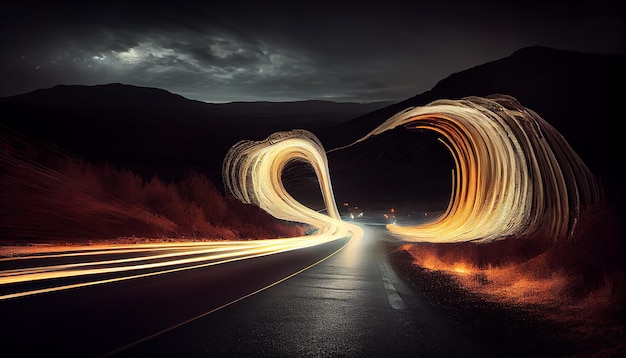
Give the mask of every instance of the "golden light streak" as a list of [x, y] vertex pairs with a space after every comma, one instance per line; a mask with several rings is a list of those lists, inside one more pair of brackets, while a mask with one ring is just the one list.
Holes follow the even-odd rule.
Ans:
[[[593, 175], [563, 137], [536, 113], [524, 107], [513, 96], [497, 95], [488, 98], [468, 97], [458, 100], [439, 100], [422, 107], [409, 108], [395, 115], [352, 145], [399, 126], [436, 131], [454, 158], [455, 169], [452, 173], [452, 186], [450, 202], [444, 214], [432, 221], [418, 225], [405, 227], [390, 224], [386, 228], [408, 241], [447, 242], [473, 241], [482, 242], [526, 235], [539, 235], [555, 240], [571, 236], [582, 209], [595, 203], [600, 197], [599, 187]], [[276, 133], [264, 141], [242, 141], [231, 148], [226, 157], [223, 168], [224, 182], [228, 190], [241, 201], [256, 204], [277, 218], [307, 223], [317, 227], [325, 234], [338, 230], [343, 234], [352, 229], [338, 223], [339, 218], [333, 195], [327, 160], [321, 144], [313, 134], [302, 130]], [[315, 170], [328, 211], [327, 217], [301, 205], [287, 193], [281, 181], [281, 174], [286, 164], [293, 160], [301, 160], [310, 164]]]
[[[325, 243], [337, 239], [320, 236], [243, 241], [153, 244], [137, 245], [120, 245], [108, 247], [74, 249], [70, 252], [59, 252], [41, 256], [35, 255], [6, 258], [0, 259], [3, 265], [24, 265], [30, 262], [53, 262], [57, 259], [74, 259], [76, 263], [53, 265], [35, 265], [22, 268], [7, 269], [0, 271], [0, 300], [22, 297], [37, 294], [151, 276], [216, 265], [309, 247]], [[78, 283], [54, 284], [50, 279], [70, 278]], [[38, 284], [44, 288], [20, 289], [19, 283]], [[125, 254], [132, 256], [122, 259], [116, 258]], [[109, 256], [109, 259], [101, 259], [102, 256]], [[94, 261], [87, 261], [90, 257]]]
[[[363, 234], [362, 229], [357, 226], [343, 222], [337, 208], [332, 188], [326, 154], [321, 143], [312, 133], [304, 130], [294, 130], [292, 131], [275, 133], [265, 140], [259, 141], [242, 141], [236, 144], [228, 151], [223, 164], [223, 177], [226, 188], [235, 197], [243, 202], [257, 205], [278, 219], [310, 224], [318, 229], [315, 235], [329, 239], [347, 237], [360, 238]], [[311, 209], [300, 203], [289, 194], [282, 183], [282, 172], [291, 161], [302, 161], [310, 164], [315, 171], [326, 208], [327, 215]]]
[[409, 241], [444, 242], [474, 241], [485, 242], [508, 237], [518, 237], [522, 235], [539, 235], [557, 240], [571, 236], [582, 209], [593, 205], [600, 197], [599, 187], [593, 175], [559, 132], [533, 111], [524, 107], [512, 96], [498, 95], [487, 98], [469, 97], [458, 100], [439, 100], [422, 107], [409, 108], [395, 115], [355, 143], [361, 142], [375, 135], [399, 126], [404, 126], [411, 129], [424, 129], [436, 131], [453, 156], [456, 169], [452, 174], [452, 194], [447, 210], [436, 220], [419, 225], [407, 227], [388, 225], [388, 229]]

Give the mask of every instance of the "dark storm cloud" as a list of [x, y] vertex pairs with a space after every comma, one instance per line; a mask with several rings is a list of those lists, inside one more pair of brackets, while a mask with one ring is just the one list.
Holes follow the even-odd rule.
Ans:
[[421, 2], [397, 1], [375, 2], [243, 2], [231, 1], [226, 4], [178, 1], [170, 5], [108, 2], [52, 3], [22, 2], [2, 2], [2, 38], [0, 95], [11, 95], [57, 84], [91, 84], [117, 82], [164, 88], [191, 98], [213, 102], [243, 100], [293, 100], [315, 98], [361, 101], [400, 99], [428, 90], [439, 80], [454, 72], [506, 56], [521, 47], [539, 44], [558, 48], [594, 52], [623, 53], [623, 18], [613, 5], [563, 2], [502, 4], [498, 2]]

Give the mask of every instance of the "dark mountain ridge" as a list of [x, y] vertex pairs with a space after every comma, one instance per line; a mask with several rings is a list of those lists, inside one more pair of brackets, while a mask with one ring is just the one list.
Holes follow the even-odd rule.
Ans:
[[5, 104], [54, 107], [58, 108], [67, 107], [74, 107], [83, 108], [87, 107], [104, 108], [137, 108], [141, 109], [168, 108], [206, 108], [206, 104], [202, 102], [188, 99], [184, 97], [159, 88], [139, 87], [117, 83], [91, 86], [83, 85], [59, 85], [46, 89], [40, 89], [27, 93], [9, 97], [0, 98], [1, 103]]
[[157, 175], [165, 180], [174, 179], [189, 168], [206, 174], [217, 183], [221, 183], [221, 163], [229, 147], [241, 139], [263, 139], [273, 132], [300, 128], [314, 130], [333, 125], [387, 105], [386, 102], [361, 104], [324, 101], [270, 102], [242, 102], [215, 104], [191, 100], [161, 89], [140, 87], [116, 83], [97, 86], [61, 85], [11, 97], [0, 98], [1, 124], [35, 139], [54, 144], [88, 160], [98, 162], [108, 161], [117, 166], [134, 170], [146, 177]]
[[[430, 90], [392, 105], [379, 109], [319, 133], [329, 148], [345, 145], [361, 137], [383, 121], [400, 111], [409, 107], [422, 106], [439, 99], [457, 99], [468, 96], [484, 96], [500, 93], [515, 97], [525, 106], [536, 112], [558, 129], [567, 131], [568, 124], [575, 123], [582, 117], [581, 110], [586, 114], [593, 113], [616, 113], [623, 98], [626, 69], [626, 55], [616, 55], [593, 54], [560, 50], [538, 46], [534, 46], [520, 49], [507, 57], [480, 65], [452, 74], [439, 82]], [[331, 134], [341, 132], [341, 137]]]
[[239, 101], [224, 103], [210, 103], [190, 99], [163, 89], [137, 86], [119, 83], [111, 83], [91, 86], [85, 85], [58, 85], [51, 88], [41, 89], [18, 95], [7, 97], [0, 97], [0, 103], [4, 104], [55, 107], [83, 107], [136, 109], [195, 109], [209, 111], [215, 110], [236, 113], [257, 113], [261, 112], [282, 113], [299, 113], [308, 112], [331, 113], [368, 113], [395, 103], [391, 101], [384, 101], [364, 103], [350, 102], [339, 102], [320, 100], [309, 100], [280, 102], [264, 101]]

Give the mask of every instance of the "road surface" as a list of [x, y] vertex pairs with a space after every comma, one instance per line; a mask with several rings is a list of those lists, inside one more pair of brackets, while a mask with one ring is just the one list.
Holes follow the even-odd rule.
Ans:
[[445, 318], [423, 304], [400, 281], [386, 262], [380, 236], [370, 231], [361, 240], [340, 240], [311, 248], [163, 275], [0, 301], [3, 357], [43, 356], [88, 357], [206, 357], [218, 356], [329, 357], [475, 356], [480, 354], [475, 347], [448, 324]]

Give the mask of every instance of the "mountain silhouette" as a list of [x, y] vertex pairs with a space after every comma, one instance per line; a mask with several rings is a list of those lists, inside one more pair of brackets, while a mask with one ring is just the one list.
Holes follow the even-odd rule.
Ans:
[[88, 86], [84, 85], [58, 85], [49, 89], [40, 89], [24, 94], [3, 98], [1, 102], [11, 104], [20, 104], [32, 106], [61, 108], [65, 107], [80, 108], [106, 108], [141, 109], [186, 108], [202, 109], [206, 107], [206, 103], [187, 99], [181, 96], [162, 89], [128, 85], [117, 83], [112, 84]]
[[166, 180], [175, 179], [186, 170], [191, 169], [209, 175], [213, 180], [221, 184], [221, 164], [227, 150], [236, 142], [243, 139], [260, 140], [275, 132], [297, 128], [315, 130], [341, 122], [386, 106], [391, 102], [367, 103], [340, 103], [324, 101], [266, 102], [239, 102], [216, 104], [190, 100], [162, 89], [141, 87], [116, 83], [96, 86], [61, 85], [11, 97], [0, 98], [1, 124], [22, 134], [47, 143], [52, 143], [74, 154], [96, 163], [109, 162], [117, 166], [134, 170], [145, 177], [158, 176]]
[[[484, 96], [501, 93], [515, 97], [523, 105], [535, 111], [574, 142], [581, 136], [577, 132], [588, 132], [574, 125], [580, 119], [596, 113], [600, 115], [617, 114], [623, 97], [626, 56], [594, 54], [567, 51], [538, 46], [522, 48], [507, 57], [480, 65], [451, 75], [437, 83], [431, 90], [351, 120], [320, 134], [330, 148], [345, 145], [361, 137], [387, 118], [408, 107], [422, 106], [439, 99], [457, 99], [468, 96]], [[611, 118], [606, 125], [615, 125], [618, 118]], [[331, 133], [341, 133], [341, 136], [331, 135]]]

